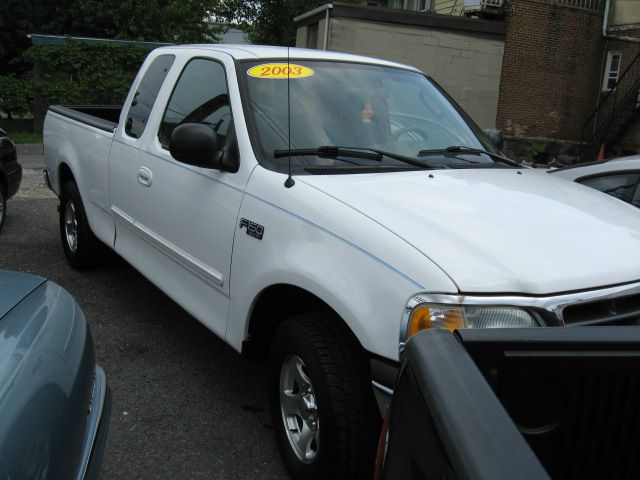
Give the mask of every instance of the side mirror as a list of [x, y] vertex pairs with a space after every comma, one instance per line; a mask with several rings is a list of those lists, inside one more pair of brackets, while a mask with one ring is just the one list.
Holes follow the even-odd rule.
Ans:
[[490, 141], [498, 150], [502, 150], [504, 146], [504, 138], [500, 130], [493, 128], [489, 128], [484, 130], [485, 135], [487, 136]]
[[219, 148], [217, 135], [213, 129], [207, 125], [196, 123], [185, 123], [174, 128], [171, 134], [169, 144], [169, 150], [172, 156], [177, 160], [187, 164], [205, 168], [216, 169], [221, 169], [221, 153]]

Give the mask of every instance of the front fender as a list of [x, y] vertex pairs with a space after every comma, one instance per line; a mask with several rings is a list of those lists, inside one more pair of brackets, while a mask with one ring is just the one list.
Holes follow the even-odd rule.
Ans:
[[254, 303], [264, 289], [275, 284], [290, 284], [310, 292], [328, 304], [347, 324], [366, 350], [390, 359], [397, 359], [400, 319], [407, 300], [415, 293], [424, 290], [457, 292], [455, 284], [426, 257], [392, 233], [344, 204], [300, 182], [291, 189], [282, 188], [284, 176], [258, 167], [251, 179], [241, 207], [240, 217], [259, 224], [265, 229], [261, 240], [245, 233], [246, 229], [237, 228], [234, 244], [230, 291], [231, 295], [227, 341], [238, 350], [247, 336], [249, 320]]

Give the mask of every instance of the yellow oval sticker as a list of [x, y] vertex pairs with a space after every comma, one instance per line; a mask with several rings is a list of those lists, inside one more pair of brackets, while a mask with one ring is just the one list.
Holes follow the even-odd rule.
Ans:
[[295, 64], [279, 63], [271, 63], [267, 64], [263, 64], [252, 67], [247, 71], [247, 75], [257, 78], [277, 79], [296, 78], [303, 78], [311, 76], [315, 73], [311, 68]]

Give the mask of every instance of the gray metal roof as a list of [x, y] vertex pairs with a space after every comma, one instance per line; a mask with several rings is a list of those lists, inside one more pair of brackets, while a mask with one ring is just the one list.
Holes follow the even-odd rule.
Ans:
[[55, 35], [35, 34], [29, 34], [28, 36], [31, 40], [33, 45], [64, 45], [70, 41], [80, 41], [92, 43], [98, 43], [120, 45], [133, 45], [140, 46], [144, 48], [152, 49], [163, 46], [171, 45], [171, 43], [152, 42], [109, 39], [98, 38]]

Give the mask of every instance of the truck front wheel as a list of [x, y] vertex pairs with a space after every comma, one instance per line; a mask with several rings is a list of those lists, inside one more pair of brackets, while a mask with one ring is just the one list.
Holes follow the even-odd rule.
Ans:
[[101, 258], [103, 246], [91, 231], [77, 186], [73, 181], [69, 181], [61, 188], [60, 203], [60, 212], [59, 219], [61, 238], [64, 253], [70, 265], [77, 269], [85, 269], [97, 266]]
[[275, 333], [269, 359], [268, 393], [272, 420], [278, 446], [287, 469], [293, 479], [372, 479], [377, 437], [379, 433], [380, 419], [373, 396], [366, 359], [351, 332], [334, 315], [327, 313], [313, 313], [296, 316], [282, 322]]

